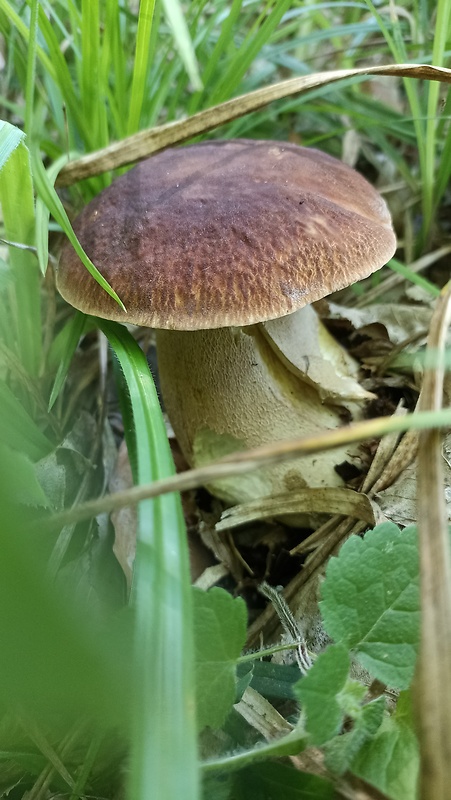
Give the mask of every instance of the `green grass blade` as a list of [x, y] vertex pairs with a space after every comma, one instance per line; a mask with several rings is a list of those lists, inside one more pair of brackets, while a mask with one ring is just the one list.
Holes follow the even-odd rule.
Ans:
[[230, 97], [264, 45], [265, 45], [282, 18], [283, 14], [288, 10], [291, 0], [278, 0], [278, 2], [269, 2], [254, 27], [244, 38], [234, 57], [230, 60], [228, 66], [221, 74], [220, 78], [215, 87], [210, 89], [209, 93], [208, 104], [212, 105]]
[[40, 32], [45, 39], [52, 65], [52, 72], [46, 70], [47, 74], [52, 77], [55, 84], [61, 93], [62, 101], [67, 107], [68, 130], [74, 139], [73, 125], [76, 126], [77, 134], [81, 136], [88, 150], [95, 147], [95, 140], [93, 140], [90, 119], [85, 118], [80, 100], [75, 91], [73, 77], [54, 28], [41, 7], [39, 11], [39, 24]]
[[35, 88], [36, 66], [37, 27], [39, 7], [39, 0], [32, 0], [31, 6], [30, 31], [28, 50], [28, 56], [25, 101], [25, 131], [27, 135], [31, 135], [33, 129], [34, 109], [34, 94]]
[[[107, 94], [112, 118], [115, 124], [116, 134], [118, 138], [126, 135], [127, 127], [126, 123], [128, 110], [127, 105], [127, 63], [125, 50], [122, 38], [120, 19], [120, 12], [118, 0], [110, 0], [106, 4], [102, 52], [100, 59], [100, 78]], [[113, 90], [108, 89], [111, 76], [113, 72]]]
[[82, 0], [82, 12], [81, 16], [82, 34], [81, 77], [81, 96], [84, 116], [90, 122], [93, 140], [98, 142], [98, 119], [100, 108], [99, 85], [99, 51], [100, 47], [99, 36], [100, 23], [99, 12], [99, 0]]
[[179, 55], [183, 62], [194, 89], [198, 90], [202, 89], [202, 81], [200, 77], [199, 71], [193, 46], [186, 21], [179, 0], [163, 0], [163, 4], [167, 21], [172, 31]]
[[[48, 234], [50, 210], [40, 195], [36, 200], [36, 237], [35, 241], [36, 245], [38, 260], [42, 275], [45, 276], [47, 268], [49, 255], [49, 247]], [[52, 187], [62, 166], [69, 160], [66, 155], [54, 161], [47, 171], [48, 178]]]
[[[233, 43], [233, 30], [242, 9], [243, 0], [233, 0], [232, 4], [226, 17], [222, 24], [220, 33], [214, 48], [208, 59], [202, 74], [202, 80], [205, 86], [209, 87], [219, 61], [228, 47]], [[202, 92], [198, 91], [193, 97], [189, 104], [189, 113], [192, 114], [198, 110], [200, 100], [202, 99]]]
[[127, 133], [130, 134], [138, 130], [139, 126], [146, 88], [149, 63], [151, 55], [149, 44], [151, 36], [155, 6], [155, 0], [142, 0], [139, 9], [138, 26], [136, 38], [136, 45], [130, 101], [128, 116]]
[[[132, 598], [136, 616], [135, 643], [135, 705], [133, 712], [131, 768], [129, 776], [129, 796], [135, 800], [148, 800], [150, 795], [157, 800], [172, 800], [181, 796], [186, 800], [197, 800], [199, 791], [194, 700], [194, 651], [190, 583], [186, 535], [179, 496], [173, 494], [140, 504], [139, 512], [139, 532]], [[128, 331], [120, 325], [99, 321], [100, 325], [116, 355], [122, 371], [133, 416], [134, 429], [128, 433], [129, 448], [136, 451], [136, 471], [139, 482], [145, 483], [173, 473], [174, 467], [156, 391], [144, 355]]]
[[[418, 152], [420, 172], [423, 181], [426, 174], [426, 132], [422, 105], [420, 98], [420, 92], [417, 81], [413, 81], [404, 77], [403, 82], [409, 104], [414, 127]], [[394, 7], [391, 14], [392, 29], [393, 37], [389, 32], [374, 4], [371, 0], [364, 0], [377, 20], [382, 32], [391, 52], [395, 62], [401, 63], [408, 60], [404, 39], [396, 12], [396, 8]], [[423, 214], [425, 214], [425, 195], [423, 195]]]
[[[441, 198], [437, 191], [437, 172], [436, 168], [437, 150], [437, 130], [439, 122], [438, 113], [440, 90], [440, 85], [431, 82], [428, 87], [426, 134], [425, 173], [423, 180], [423, 191], [424, 195], [423, 206], [425, 217], [423, 221], [423, 229], [426, 236], [428, 235], [434, 212]], [[437, 66], [444, 66], [444, 55], [449, 34], [451, 21], [451, 0], [439, 0], [436, 7], [436, 19], [433, 42], [432, 63]]]
[[100, 32], [103, 27], [103, 21], [100, 16], [99, 0], [82, 0], [82, 14], [81, 18], [82, 32], [82, 55], [81, 59], [82, 71], [81, 77], [82, 101], [85, 119], [90, 120], [91, 136], [91, 141], [104, 145], [108, 144], [108, 123], [106, 98], [108, 94], [108, 77], [101, 68], [101, 51]]
[[[424, 189], [427, 196], [427, 208], [430, 215], [424, 222], [425, 231], [429, 230], [433, 215], [438, 207], [449, 179], [450, 172], [449, 155], [451, 134], [448, 128], [447, 140], [440, 156], [438, 151], [437, 134], [440, 119], [438, 115], [440, 100], [440, 86], [432, 82], [428, 87], [428, 99], [426, 133], [426, 155]], [[432, 54], [432, 63], [438, 66], [447, 66], [447, 59], [445, 55], [451, 22], [451, 0], [439, 0], [436, 9], [436, 18]], [[436, 164], [437, 156], [439, 156], [440, 169]], [[449, 96], [447, 105], [449, 109]]]
[[[29, 28], [12, 6], [7, 0], [0, 0], [0, 10], [4, 12], [14, 29], [18, 31], [28, 45], [30, 34]], [[47, 73], [55, 79], [55, 71], [51, 60], [44, 51], [42, 47], [37, 47], [37, 54]]]
[[[3, 312], [8, 315], [9, 321], [7, 343], [11, 350], [16, 352], [23, 367], [34, 377], [39, 374], [41, 363], [41, 316], [39, 271], [36, 259], [33, 253], [26, 250], [9, 247], [9, 260], [15, 280], [9, 290], [9, 307]], [[23, 245], [34, 245], [35, 212], [29, 153], [22, 139], [22, 134], [18, 134], [13, 126], [5, 122], [0, 122], [0, 203], [2, 208], [5, 238]]]
[[38, 194], [41, 198], [54, 218], [65, 232], [77, 254], [89, 272], [104, 290], [125, 310], [124, 305], [116, 293], [111, 287], [84, 252], [73, 230], [66, 212], [56, 192], [49, 176], [44, 167], [39, 152], [33, 147], [32, 154], [33, 173], [36, 187]]
[[48, 405], [48, 411], [51, 410], [63, 386], [74, 354], [84, 329], [86, 320], [86, 315], [77, 311], [63, 331], [64, 336], [54, 340], [54, 345], [57, 341], [61, 350], [61, 354]]
[[5, 122], [0, 122], [0, 171], [5, 166], [12, 154], [24, 139], [24, 133], [17, 128]]
[[0, 382], [0, 441], [11, 448], [27, 455], [32, 461], [36, 461], [52, 450], [52, 445], [49, 439], [45, 436], [8, 386], [4, 382]]
[[[436, 179], [435, 191], [434, 195], [436, 209], [438, 207], [449, 183], [451, 174], [451, 126], [448, 127], [446, 136], [440, 158], [440, 167]], [[451, 93], [449, 93], [443, 114], [444, 117], [450, 118], [451, 114]]]
[[409, 269], [409, 267], [395, 259], [392, 259], [388, 265], [394, 272], [401, 275], [413, 284], [421, 287], [433, 297], [439, 297], [441, 293], [439, 288], [434, 284], [419, 274]]

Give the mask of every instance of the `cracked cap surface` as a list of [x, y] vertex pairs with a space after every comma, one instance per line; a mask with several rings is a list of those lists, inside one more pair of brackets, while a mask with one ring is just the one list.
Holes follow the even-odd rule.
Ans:
[[387, 206], [375, 189], [356, 171], [322, 152], [283, 142], [227, 139], [167, 150], [141, 163], [116, 180], [85, 207], [72, 226], [87, 254], [128, 308], [125, 314], [110, 296], [91, 277], [68, 242], [64, 245], [57, 274], [57, 288], [67, 301], [85, 313], [123, 322], [159, 328], [188, 330], [247, 325], [280, 317], [366, 277], [381, 267], [394, 255], [396, 243]]

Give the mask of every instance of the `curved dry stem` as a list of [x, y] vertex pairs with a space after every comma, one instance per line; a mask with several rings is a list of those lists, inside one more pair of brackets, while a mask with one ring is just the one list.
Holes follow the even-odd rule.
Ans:
[[314, 88], [349, 78], [368, 75], [384, 75], [396, 77], [407, 77], [451, 83], [451, 70], [445, 68], [422, 64], [395, 64], [344, 70], [336, 70], [293, 78], [259, 89], [200, 112], [185, 120], [173, 122], [137, 133], [98, 151], [86, 155], [64, 166], [57, 179], [57, 186], [67, 186], [81, 180], [143, 159], [154, 153], [198, 135], [212, 130], [237, 118], [257, 110], [276, 100], [308, 91]]

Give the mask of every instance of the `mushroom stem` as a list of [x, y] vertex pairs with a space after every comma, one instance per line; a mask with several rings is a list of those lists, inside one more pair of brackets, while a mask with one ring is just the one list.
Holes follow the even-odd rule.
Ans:
[[[248, 328], [222, 328], [213, 330], [179, 331], [158, 330], [156, 334], [161, 385], [165, 406], [182, 450], [189, 464], [197, 467], [230, 453], [263, 444], [336, 428], [343, 424], [343, 407], [324, 404], [317, 389], [288, 368], [272, 347], [259, 324]], [[334, 467], [345, 461], [360, 464], [358, 447], [352, 446], [261, 469], [247, 476], [215, 482], [210, 488], [213, 493], [230, 503], [243, 502], [305, 487], [343, 486], [343, 482]]]

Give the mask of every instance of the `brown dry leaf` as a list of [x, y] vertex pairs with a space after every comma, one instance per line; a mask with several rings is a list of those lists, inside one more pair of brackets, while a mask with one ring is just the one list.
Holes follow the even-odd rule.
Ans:
[[361, 309], [345, 307], [334, 303], [329, 303], [329, 311], [328, 318], [333, 319], [344, 319], [351, 323], [356, 332], [365, 329], [365, 333], [375, 338], [386, 338], [392, 345], [397, 346], [416, 337], [425, 340], [432, 316], [432, 310], [428, 307], [388, 303], [377, 304]]
[[[377, 493], [374, 499], [381, 512], [390, 520], [403, 527], [417, 522], [417, 464], [413, 463], [404, 469], [398, 480], [386, 489]], [[444, 445], [443, 458], [444, 481], [445, 485], [444, 494], [447, 507], [447, 518], [451, 524], [451, 436], [447, 435]]]
[[216, 530], [209, 526], [200, 525], [200, 534], [202, 542], [214, 555], [217, 560], [233, 578], [237, 584], [241, 583], [246, 576], [253, 575], [252, 570], [243, 558], [240, 553], [231, 534], [220, 535]]
[[389, 79], [387, 76], [381, 76], [372, 81], [369, 81], [366, 87], [366, 91], [373, 99], [394, 110], [400, 113], [405, 113], [406, 101], [400, 83]]
[[323, 402], [361, 401], [370, 399], [374, 396], [362, 388], [357, 379], [359, 365], [329, 333], [312, 306], [308, 305], [285, 317], [261, 323], [260, 327], [271, 347], [286, 368], [306, 382], [314, 386]]
[[206, 591], [214, 586], [230, 573], [224, 564], [220, 563], [206, 568], [198, 578], [194, 582], [194, 586], [205, 591]]
[[68, 186], [78, 181], [124, 165], [134, 163], [168, 147], [175, 145], [264, 107], [275, 100], [298, 94], [345, 79], [375, 75], [421, 79], [451, 83], [451, 70], [428, 65], [406, 64], [391, 65], [329, 71], [291, 79], [268, 86], [205, 110], [185, 120], [170, 123], [140, 132], [65, 165], [58, 176], [57, 185]]
[[[125, 506], [114, 511], [111, 515], [111, 520], [114, 528], [115, 536], [113, 551], [125, 575], [127, 584], [127, 590], [130, 591], [136, 551], [137, 525], [137, 511], [136, 506]], [[109, 483], [109, 491], [113, 493], [130, 489], [133, 485], [131, 468], [125, 441], [123, 441], [119, 449], [116, 465]], [[209, 554], [196, 533], [188, 528], [188, 538], [191, 578], [195, 582], [212, 562]], [[184, 505], [185, 517], [187, 510]]]
[[288, 734], [292, 731], [293, 727], [266, 699], [255, 690], [250, 687], [247, 687], [240, 701], [234, 707], [237, 712], [254, 728], [262, 734], [266, 740], [270, 741], [284, 734]]
[[290, 515], [299, 516], [325, 514], [336, 514], [348, 516], [364, 521], [373, 528], [380, 519], [380, 513], [377, 507], [363, 494], [348, 489], [334, 488], [309, 488], [304, 490], [298, 490], [267, 498], [262, 498], [226, 509], [216, 527], [218, 532], [230, 529], [262, 519], [286, 517]]
[[[380, 440], [366, 476], [360, 490], [364, 493], [372, 492], [373, 488], [385, 473], [387, 466], [391, 461], [399, 443], [400, 437], [400, 433], [394, 433], [387, 436], [383, 436]], [[404, 416], [408, 412], [400, 402], [393, 416]]]
[[[112, 513], [111, 518], [115, 533], [115, 539], [113, 547], [113, 551], [126, 577], [128, 592], [131, 587], [133, 568], [136, 552], [137, 522], [137, 508], [126, 506]], [[130, 488], [133, 484], [131, 468], [125, 441], [120, 446], [115, 468], [110, 480], [109, 487], [110, 492], [115, 492]]]

